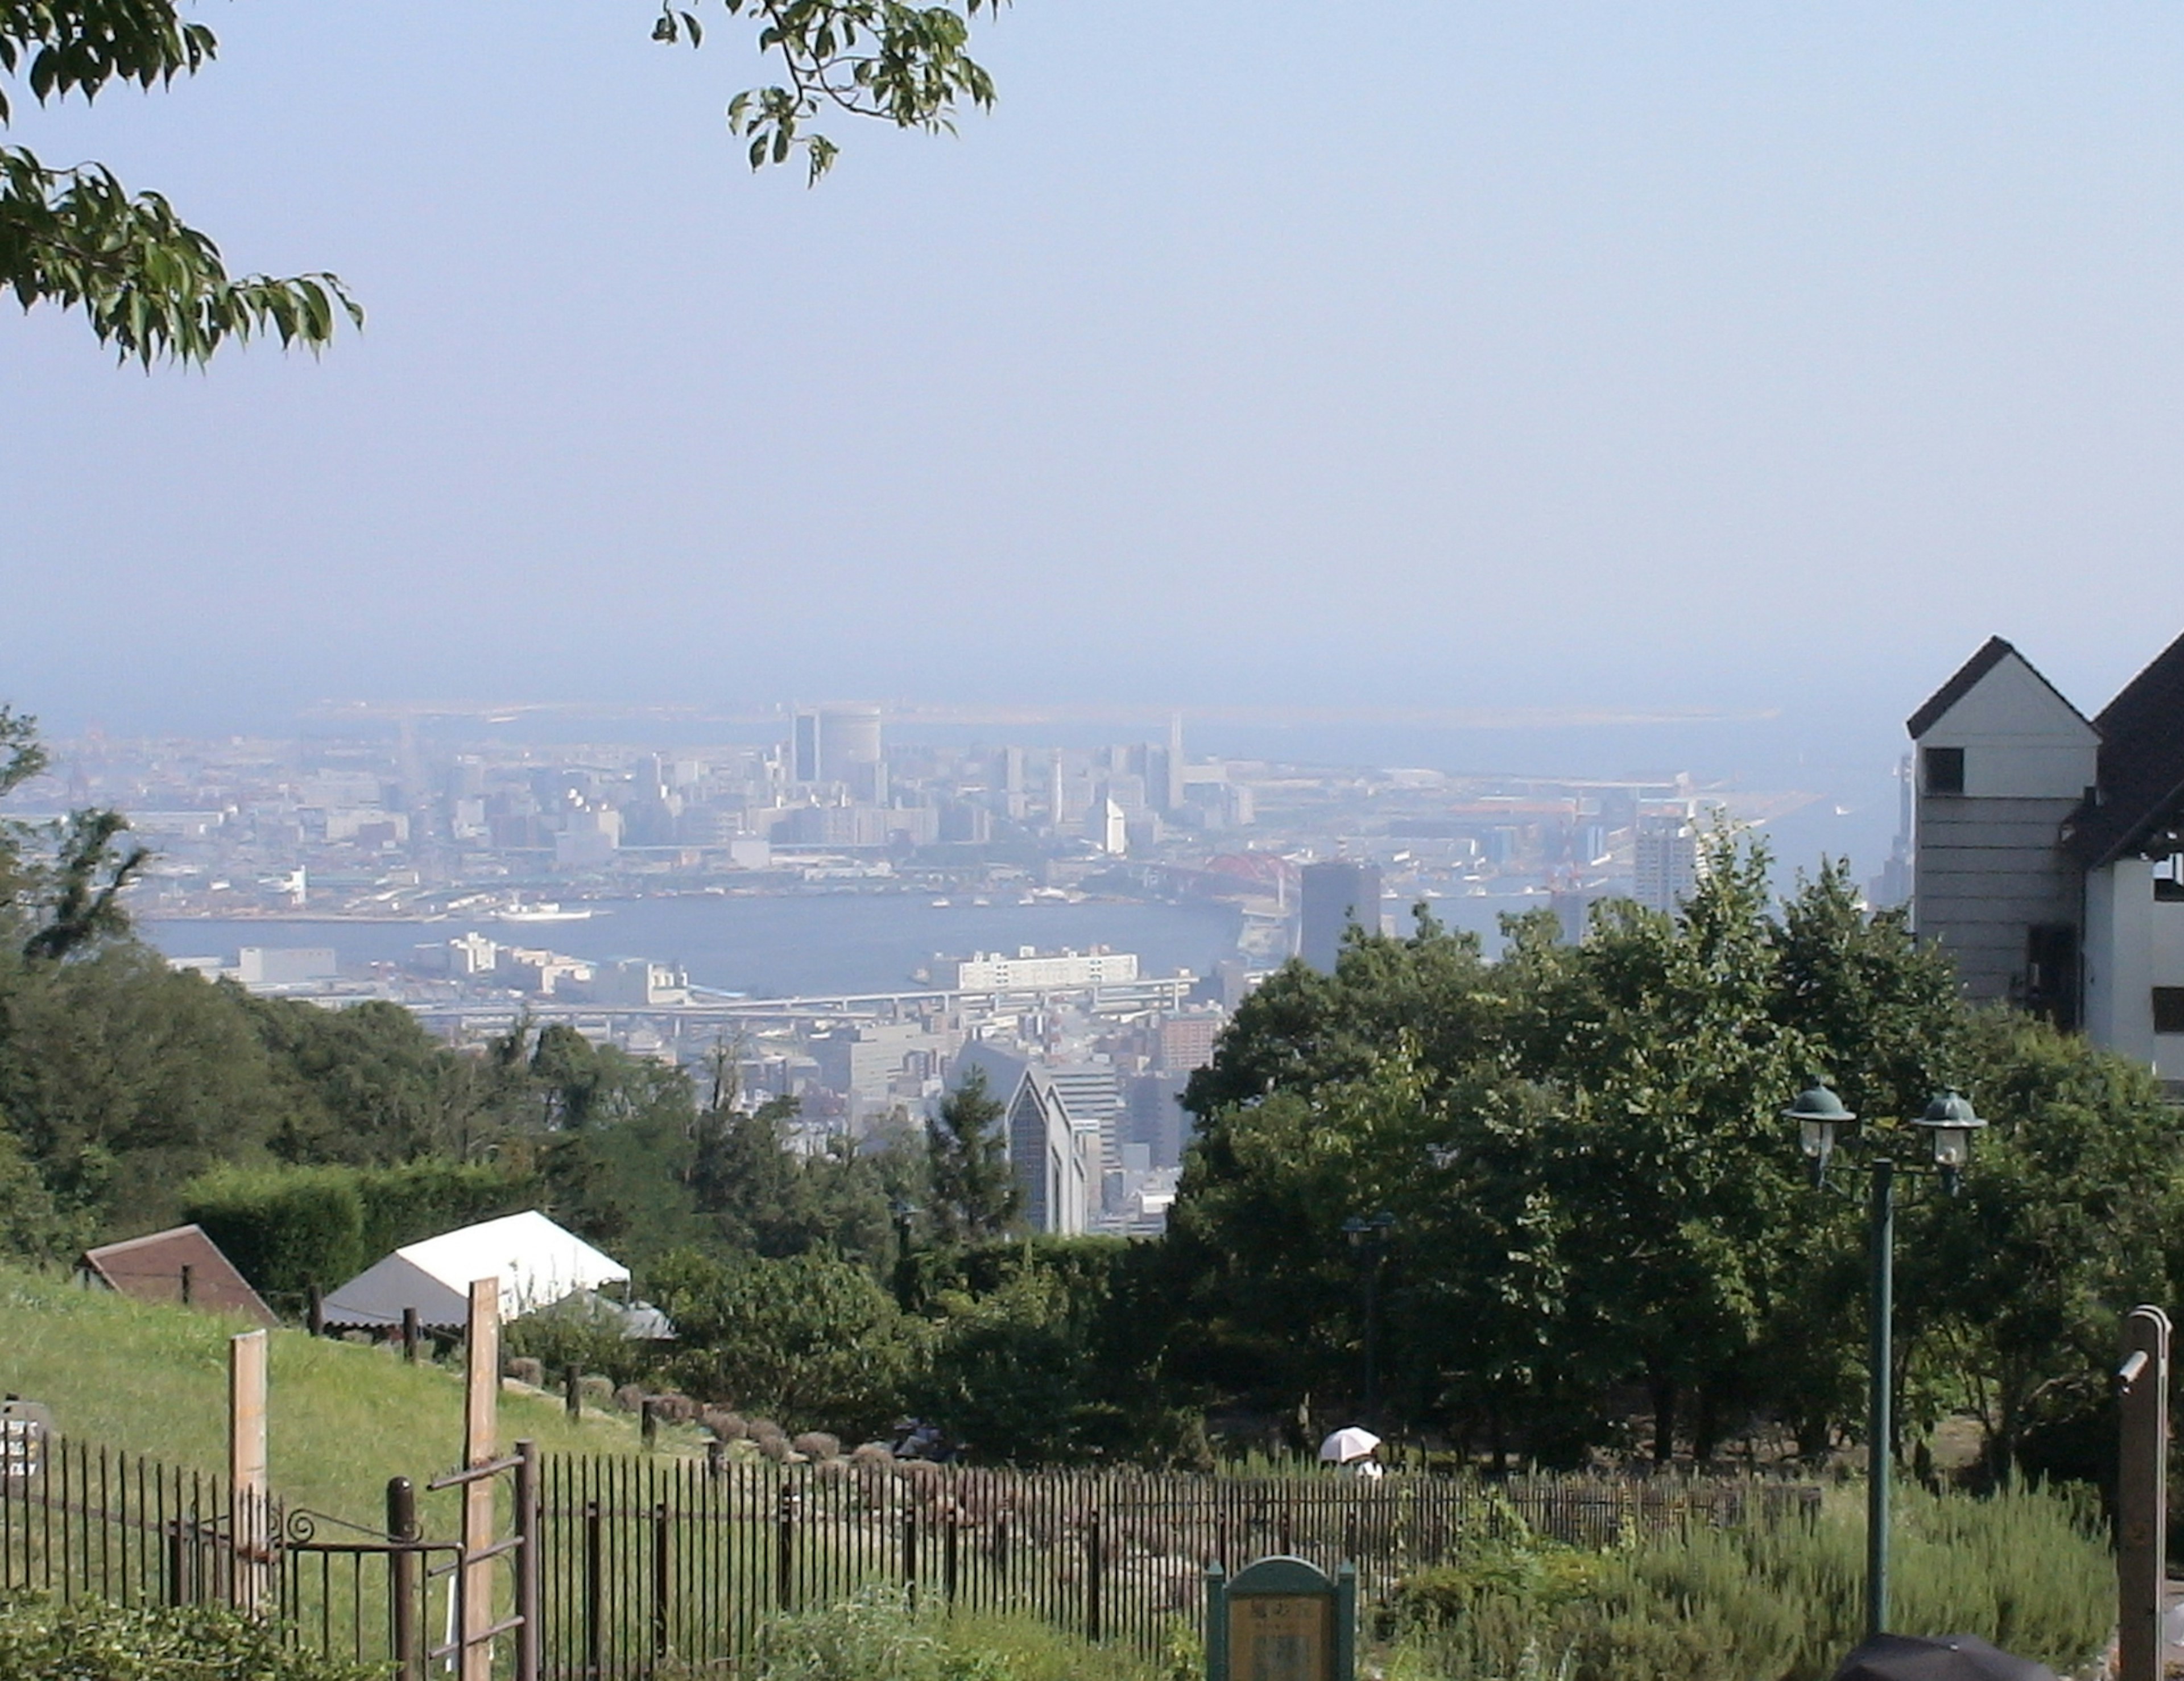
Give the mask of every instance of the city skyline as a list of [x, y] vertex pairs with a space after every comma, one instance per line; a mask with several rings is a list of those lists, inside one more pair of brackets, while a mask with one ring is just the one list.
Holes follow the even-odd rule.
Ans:
[[[1338, 20], [1308, 7], [1014, 10], [979, 36], [1002, 99], [952, 142], [861, 130], [825, 187], [746, 176], [718, 107], [746, 68], [732, 50], [655, 47], [639, 15], [429, 8], [411, 0], [370, 14], [223, 13], [220, 62], [167, 93], [18, 113], [16, 132], [52, 156], [102, 156], [215, 227], [238, 268], [341, 270], [373, 314], [319, 360], [252, 349], [198, 374], [115, 372], [75, 321], [36, 311], [0, 339], [0, 392], [22, 425], [0, 472], [13, 516], [0, 574], [17, 622], [5, 694], [61, 729], [256, 729], [331, 696], [466, 693], [755, 706], [792, 692], [922, 695], [964, 706], [1111, 704], [1777, 713], [1790, 751], [1886, 762], [1941, 651], [2009, 635], [2074, 692], [2113, 692], [2142, 657], [2135, 600], [2160, 592], [2177, 539], [2179, 162], [2184, 22], [2153, 7], [1843, 8], [1824, 18], [1584, 5], [1547, 17], [1368, 2]], [[1351, 70], [1375, 91], [1346, 137], [1301, 117]], [[1123, 116], [1104, 67], [1126, 40], [1162, 43], [1123, 75]]]

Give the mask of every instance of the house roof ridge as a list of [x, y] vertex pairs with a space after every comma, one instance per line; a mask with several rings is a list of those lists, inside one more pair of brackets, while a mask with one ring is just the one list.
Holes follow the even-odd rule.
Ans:
[[2184, 634], [2180, 634], [2117, 692], [2094, 722], [2103, 738], [2100, 751], [2099, 801], [2080, 827], [2076, 842], [2094, 868], [2112, 863], [2140, 839], [2151, 824], [2184, 801]]
[[2089, 718], [2015, 645], [1999, 635], [1991, 635], [1977, 651], [1909, 717], [1905, 726], [1913, 740], [1919, 740], [2003, 660], [2013, 656], [2077, 719], [2098, 733], [2100, 725]]

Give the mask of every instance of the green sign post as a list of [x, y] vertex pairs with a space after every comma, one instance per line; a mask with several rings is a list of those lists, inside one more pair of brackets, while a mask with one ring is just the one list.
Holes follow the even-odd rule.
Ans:
[[1355, 1681], [1357, 1592], [1355, 1567], [1345, 1562], [1333, 1579], [1301, 1557], [1273, 1556], [1254, 1561], [1230, 1580], [1218, 1564], [1206, 1571], [1206, 1650], [1208, 1681]]

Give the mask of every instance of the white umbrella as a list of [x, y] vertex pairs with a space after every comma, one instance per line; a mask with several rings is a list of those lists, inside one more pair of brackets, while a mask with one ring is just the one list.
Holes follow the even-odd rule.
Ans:
[[1362, 1427], [1348, 1427], [1331, 1433], [1320, 1445], [1318, 1456], [1322, 1462], [1346, 1464], [1368, 1457], [1381, 1444], [1381, 1438]]

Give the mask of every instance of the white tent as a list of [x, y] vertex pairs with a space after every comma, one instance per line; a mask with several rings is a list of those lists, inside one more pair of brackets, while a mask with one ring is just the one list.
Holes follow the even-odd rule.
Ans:
[[466, 1321], [469, 1283], [480, 1278], [499, 1277], [504, 1321], [548, 1306], [579, 1290], [595, 1290], [603, 1283], [628, 1280], [627, 1270], [534, 1209], [449, 1231], [397, 1250], [333, 1292], [323, 1303], [323, 1320], [331, 1326], [399, 1325], [404, 1308], [415, 1308], [423, 1325], [455, 1327]]

